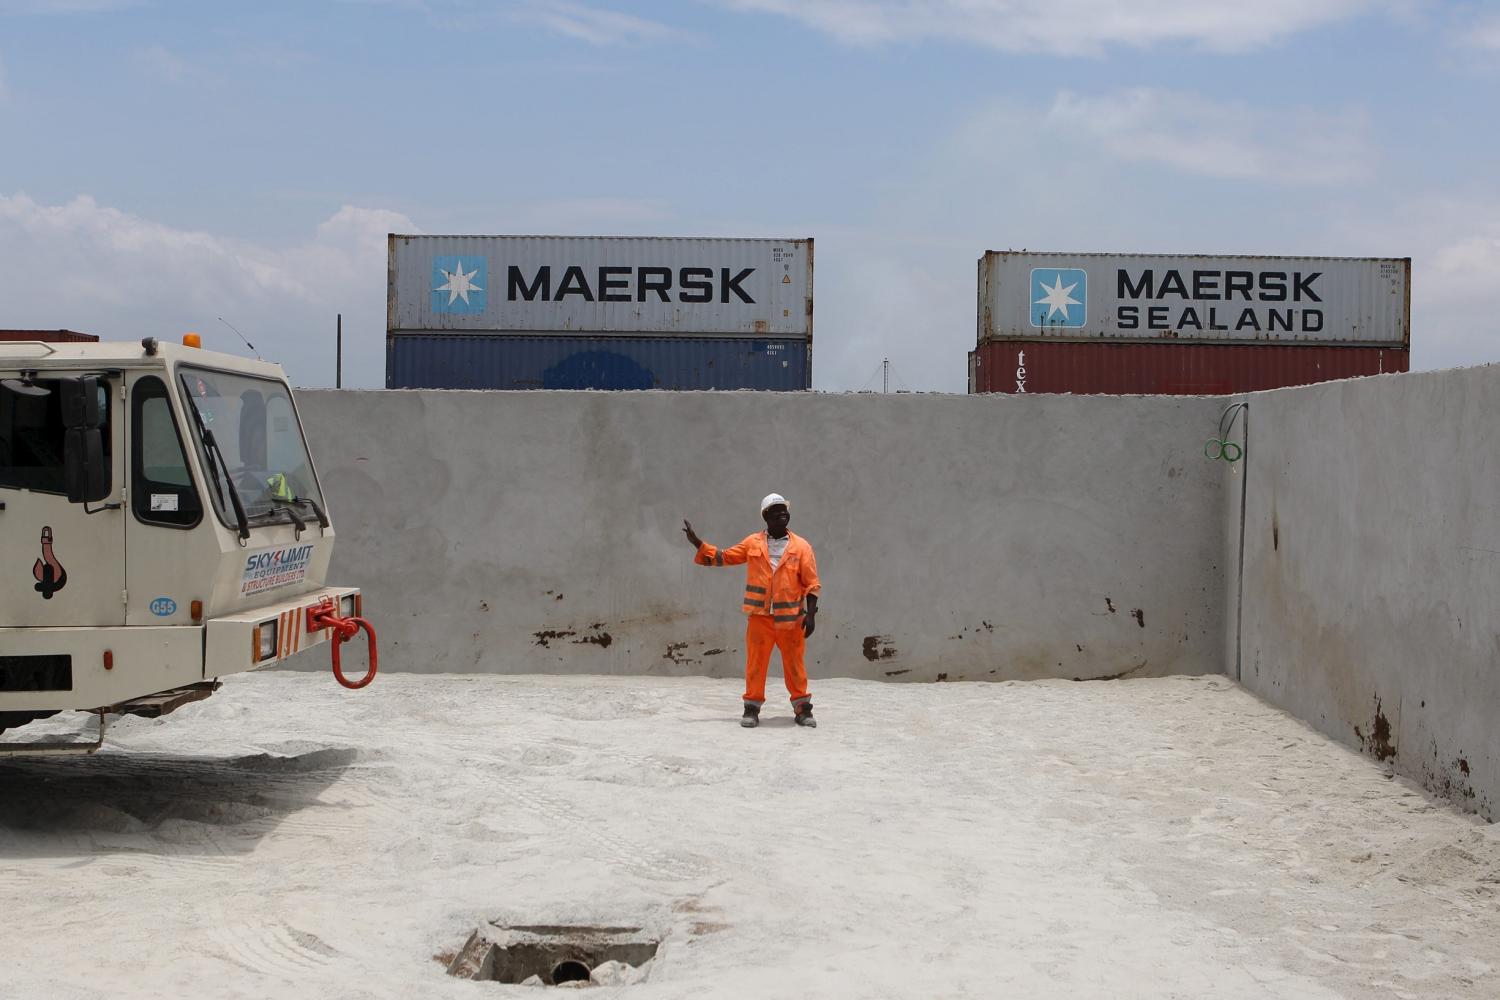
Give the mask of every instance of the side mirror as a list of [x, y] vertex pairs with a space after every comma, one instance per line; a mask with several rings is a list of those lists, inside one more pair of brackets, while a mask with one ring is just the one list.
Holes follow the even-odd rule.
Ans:
[[99, 502], [110, 494], [110, 476], [104, 453], [101, 425], [102, 419], [98, 376], [84, 376], [77, 379], [59, 379], [61, 413], [65, 427], [64, 448], [64, 480], [69, 502]]
[[51, 395], [51, 390], [42, 385], [38, 385], [24, 377], [20, 379], [6, 379], [0, 380], [0, 388], [8, 391], [23, 398], [41, 399]]
[[88, 428], [68, 428], [65, 433], [64, 446], [64, 479], [69, 502], [97, 502], [106, 499], [110, 492], [110, 477], [104, 453], [101, 429], [97, 426]]
[[80, 378], [59, 380], [61, 392], [61, 414], [64, 426], [70, 430], [77, 428], [98, 428], [102, 422], [101, 417], [97, 376], [85, 376]]

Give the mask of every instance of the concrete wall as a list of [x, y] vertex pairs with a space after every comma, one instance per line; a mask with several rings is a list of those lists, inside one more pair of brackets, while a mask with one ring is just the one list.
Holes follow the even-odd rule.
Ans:
[[420, 671], [652, 673], [736, 676], [743, 670], [742, 570], [696, 568], [679, 527], [686, 516], [706, 539], [726, 545], [759, 528], [758, 500], [773, 489], [791, 498], [794, 530], [814, 542], [824, 583], [823, 614], [808, 653], [811, 675], [907, 680], [1141, 676], [1222, 671], [1225, 505], [1220, 470], [1200, 450], [1222, 407], [1212, 399], [719, 393], [309, 392], [298, 394], [338, 533], [332, 579], [361, 584], [390, 669]]
[[[1500, 412], [1500, 366], [1465, 370], [1370, 378], [1251, 395], [1243, 585], [1242, 682], [1263, 697], [1492, 821], [1500, 803], [1500, 622], [1500, 450], [1496, 443], [1496, 417]], [[1238, 539], [1240, 472], [1226, 472], [1227, 539]], [[1231, 676], [1236, 592], [1231, 581], [1228, 615]]]

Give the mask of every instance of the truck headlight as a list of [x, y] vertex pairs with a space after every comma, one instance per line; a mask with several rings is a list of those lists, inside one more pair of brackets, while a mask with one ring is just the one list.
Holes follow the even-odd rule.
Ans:
[[254, 629], [255, 642], [255, 662], [274, 658], [278, 648], [278, 620], [273, 619], [262, 623]]

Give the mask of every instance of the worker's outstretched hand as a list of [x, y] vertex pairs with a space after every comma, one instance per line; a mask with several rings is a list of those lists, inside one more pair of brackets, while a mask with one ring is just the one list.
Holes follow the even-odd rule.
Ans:
[[701, 548], [703, 543], [701, 539], [696, 534], [690, 522], [685, 519], [683, 531], [691, 545], [696, 549]]

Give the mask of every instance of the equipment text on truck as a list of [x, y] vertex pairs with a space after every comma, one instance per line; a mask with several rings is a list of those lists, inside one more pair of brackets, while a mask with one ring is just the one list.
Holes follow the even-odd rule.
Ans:
[[[1117, 323], [1120, 330], [1198, 330], [1246, 332], [1290, 332], [1315, 333], [1324, 330], [1323, 310], [1301, 304], [1323, 302], [1314, 285], [1323, 272], [1223, 270], [1195, 270], [1189, 271], [1144, 269], [1133, 275], [1129, 269], [1117, 270]], [[1148, 302], [1161, 304], [1135, 305], [1128, 302]], [[1222, 309], [1213, 302], [1229, 303]], [[1265, 303], [1289, 303], [1279, 307]]]

